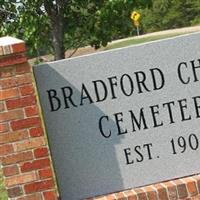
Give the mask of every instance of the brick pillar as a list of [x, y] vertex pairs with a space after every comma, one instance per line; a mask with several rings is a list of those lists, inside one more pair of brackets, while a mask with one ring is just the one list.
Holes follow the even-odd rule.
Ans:
[[28, 64], [26, 54], [25, 45], [23, 41], [9, 37], [0, 38], [0, 161], [2, 166], [5, 184], [9, 199], [22, 200], [53, 200], [57, 199], [56, 190], [56, 185], [54, 181], [49, 152], [49, 149], [44, 131], [42, 120], [37, 102], [34, 82], [33, 84], [32, 70], [31, 66]]

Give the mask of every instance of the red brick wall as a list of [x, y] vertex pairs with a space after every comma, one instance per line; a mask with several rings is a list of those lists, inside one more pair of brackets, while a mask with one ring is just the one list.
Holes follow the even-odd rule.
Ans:
[[54, 181], [52, 168], [49, 154], [49, 150], [46, 138], [44, 134], [44, 130], [35, 93], [35, 89], [32, 76], [32, 71], [31, 67], [28, 63], [25, 53], [25, 45], [23, 41], [7, 37], [0, 38], [0, 160], [3, 171], [5, 185], [10, 199], [21, 200], [57, 200], [56, 185]]
[[172, 180], [165, 182], [151, 185], [139, 188], [132, 189], [120, 192], [113, 193], [108, 195], [92, 198], [86, 199], [89, 200], [200, 200], [200, 175], [196, 175], [188, 177], [187, 177], [180, 179]]
[[[24, 42], [16, 39], [7, 38], [0, 38], [0, 161], [3, 168], [3, 172], [5, 184], [8, 193], [9, 199], [18, 200], [57, 200], [56, 185], [54, 181], [52, 168], [50, 159], [49, 150], [41, 117], [37, 100], [35, 93], [35, 89], [32, 76], [32, 71], [31, 67], [28, 63], [25, 54], [25, 46]], [[189, 177], [165, 182], [140, 188], [137, 188], [102, 196], [89, 198], [88, 200], [162, 200], [175, 199], [200, 200], [200, 175], [195, 175]]]

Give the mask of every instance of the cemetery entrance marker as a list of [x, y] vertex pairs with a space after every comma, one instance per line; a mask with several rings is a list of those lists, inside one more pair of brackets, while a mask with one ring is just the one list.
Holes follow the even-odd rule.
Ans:
[[200, 42], [200, 33], [149, 43], [143, 45], [133, 46], [87, 56], [58, 61], [34, 67], [34, 71], [44, 114], [49, 140], [61, 194], [61, 198], [66, 199], [76, 200], [145, 185], [162, 181], [194, 174], [200, 172], [200, 162], [199, 158], [200, 150]]

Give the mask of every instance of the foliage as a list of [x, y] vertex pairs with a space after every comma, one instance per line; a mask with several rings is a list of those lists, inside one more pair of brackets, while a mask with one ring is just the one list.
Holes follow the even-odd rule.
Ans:
[[[115, 39], [123, 38], [132, 35], [134, 29], [130, 18], [130, 14], [134, 9], [141, 13], [141, 29], [143, 33], [193, 25], [200, 22], [200, 0], [155, 0], [151, 2], [150, 0], [104, 0], [100, 1], [96, 0], [38, 0], [0, 0], [0, 10], [1, 16], [0, 36], [9, 34], [10, 35], [25, 40], [28, 47], [30, 56], [34, 56], [41, 55], [45, 53], [53, 52], [57, 59], [64, 56], [64, 51], [68, 49], [76, 49], [82, 46], [90, 45], [96, 48], [107, 45], [107, 43]], [[3, 14], [2, 10], [6, 11]]]
[[87, 34], [85, 35], [89, 36], [89, 38], [90, 44], [96, 48], [98, 48], [101, 46], [106, 46], [108, 41], [109, 42], [114, 39], [121, 38], [125, 37], [131, 33], [133, 27], [130, 18], [130, 14], [134, 7], [138, 6], [136, 7], [142, 6], [141, 1], [116, 0], [104, 1], [102, 5], [96, 10], [93, 20]]
[[194, 18], [191, 20], [191, 24], [193, 25], [200, 24], [200, 0], [195, 0], [197, 1], [192, 1], [192, 8], [195, 8], [193, 10], [194, 14]]
[[146, 32], [150, 32], [168, 29], [171, 29], [180, 27], [184, 27], [196, 24], [200, 22], [200, 1], [198, 0], [154, 0], [152, 4], [152, 7], [143, 9], [142, 12], [143, 19], [142, 17], [143, 31]]
[[7, 193], [5, 187], [3, 183], [3, 179], [2, 170], [0, 167], [0, 200], [7, 200], [8, 198]]
[[[85, 1], [79, 0], [30, 0], [0, 0], [0, 8], [16, 14], [14, 14], [9, 20], [9, 17], [3, 20], [0, 30], [0, 36], [8, 34], [22, 39], [26, 41], [29, 51], [30, 49], [29, 55], [33, 55], [42, 54], [44, 50], [46, 53], [54, 50], [56, 54], [56, 43], [62, 47], [64, 44], [65, 49], [72, 48], [76, 48], [89, 44], [98, 49], [101, 45], [105, 46], [110, 41], [116, 38], [124, 37], [130, 34], [132, 26], [129, 16], [134, 7], [138, 7], [145, 6], [148, 0], [105, 0], [101, 1], [95, 0], [89, 0]], [[55, 35], [60, 35], [60, 38], [56, 38]]]
[[29, 55], [35, 55], [38, 53], [38, 49], [40, 51], [47, 48], [45, 47], [51, 44], [50, 43], [48, 39], [49, 31], [48, 20], [47, 16], [42, 10], [41, 6], [41, 2], [37, 1], [30, 1], [26, 0], [22, 1], [14, 0], [0, 0], [1, 2], [0, 4], [2, 9], [13, 13], [10, 17], [3, 21], [2, 20], [2, 24], [0, 28], [0, 36], [6, 35], [8, 34], [14, 37], [16, 37], [25, 40], [27, 45], [29, 48]]

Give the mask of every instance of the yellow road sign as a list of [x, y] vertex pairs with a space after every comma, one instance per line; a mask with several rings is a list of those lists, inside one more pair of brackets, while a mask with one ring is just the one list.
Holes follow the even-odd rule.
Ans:
[[134, 21], [138, 21], [140, 17], [141, 16], [139, 12], [133, 11], [131, 14], [131, 19]]

